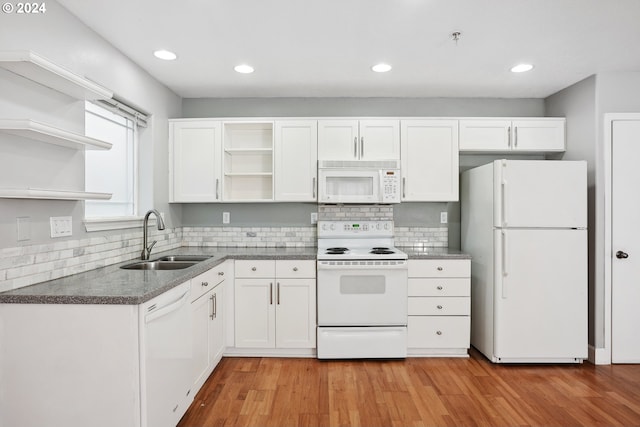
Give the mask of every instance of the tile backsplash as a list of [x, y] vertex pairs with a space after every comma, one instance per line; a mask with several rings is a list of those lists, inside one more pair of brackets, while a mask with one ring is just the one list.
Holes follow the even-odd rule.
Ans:
[[[109, 236], [102, 236], [76, 240], [67, 240], [51, 243], [0, 249], [0, 292], [91, 270], [96, 268], [139, 258], [142, 247], [142, 231], [135, 231]], [[316, 246], [317, 235], [316, 226], [288, 227], [186, 227], [161, 231], [149, 229], [149, 241], [158, 240], [153, 252], [159, 252], [182, 247], [207, 247], [288, 248]], [[345, 205], [318, 205], [318, 216], [320, 220], [393, 220], [393, 206]], [[395, 231], [395, 246], [426, 247], [448, 247], [448, 227], [410, 227], [396, 226]]]

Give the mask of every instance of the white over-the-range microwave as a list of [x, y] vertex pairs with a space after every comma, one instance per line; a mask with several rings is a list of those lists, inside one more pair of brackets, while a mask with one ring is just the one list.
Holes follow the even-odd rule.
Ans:
[[319, 188], [319, 195], [318, 202], [330, 204], [343, 203], [378, 204], [401, 203], [400, 194], [400, 164], [399, 160], [359, 161], [324, 160], [318, 162]]

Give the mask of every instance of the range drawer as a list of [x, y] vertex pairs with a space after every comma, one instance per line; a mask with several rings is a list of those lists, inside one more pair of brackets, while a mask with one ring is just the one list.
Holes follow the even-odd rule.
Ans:
[[408, 315], [437, 316], [466, 316], [470, 314], [470, 297], [410, 297], [408, 300]]
[[276, 277], [281, 278], [316, 278], [316, 262], [312, 260], [276, 260]]
[[409, 316], [408, 321], [408, 347], [411, 348], [451, 349], [456, 348], [468, 348], [470, 337], [470, 316]]
[[458, 259], [454, 260], [450, 259], [432, 259], [428, 260], [409, 260], [408, 265], [408, 277], [470, 277], [470, 260], [462, 260]]
[[470, 296], [470, 278], [408, 278], [408, 296]]
[[240, 278], [275, 278], [276, 261], [274, 260], [235, 260], [235, 277]]
[[223, 263], [191, 279], [190, 289], [191, 295], [191, 301], [194, 301], [208, 291], [212, 289], [220, 283], [225, 280], [226, 268], [226, 263]]

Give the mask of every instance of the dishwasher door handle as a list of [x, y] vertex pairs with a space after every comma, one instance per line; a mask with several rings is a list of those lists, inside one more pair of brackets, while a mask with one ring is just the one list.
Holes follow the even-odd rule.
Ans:
[[145, 316], [145, 323], [149, 323], [154, 320], [164, 316], [179, 309], [187, 300], [190, 294], [190, 291], [186, 291], [183, 295], [173, 302], [170, 303], [165, 306], [161, 307]]

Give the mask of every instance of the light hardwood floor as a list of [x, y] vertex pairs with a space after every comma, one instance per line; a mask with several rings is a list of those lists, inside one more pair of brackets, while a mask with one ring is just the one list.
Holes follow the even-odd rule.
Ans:
[[391, 361], [321, 361], [314, 359], [259, 358], [224, 358], [198, 394], [190, 408], [181, 421], [178, 427], [241, 426], [548, 426], [640, 426], [640, 365], [597, 366], [587, 363], [580, 365], [495, 365], [472, 349], [470, 358], [413, 358]]

